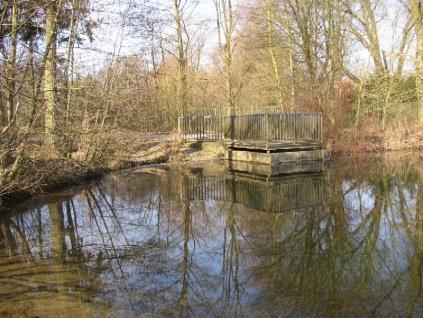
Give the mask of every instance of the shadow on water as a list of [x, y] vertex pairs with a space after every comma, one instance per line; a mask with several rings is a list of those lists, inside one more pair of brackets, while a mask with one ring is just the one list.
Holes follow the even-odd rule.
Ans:
[[423, 168], [404, 160], [396, 160], [389, 163], [382, 161], [366, 161], [360, 164], [339, 162], [325, 172], [276, 178], [253, 178], [229, 172], [219, 163], [183, 168], [150, 167], [113, 174], [98, 182], [31, 202], [0, 218], [0, 316], [41, 316], [68, 317], [138, 316], [145, 313], [151, 316], [204, 317], [329, 317], [422, 316], [423, 222]]

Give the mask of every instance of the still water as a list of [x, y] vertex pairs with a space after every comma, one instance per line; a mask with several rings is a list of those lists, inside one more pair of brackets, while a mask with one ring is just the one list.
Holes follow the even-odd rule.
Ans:
[[423, 316], [422, 280], [423, 264], [423, 165], [415, 154], [407, 158], [368, 158], [358, 161], [338, 159], [325, 172], [270, 179], [256, 178], [229, 172], [223, 162], [181, 167], [154, 166], [112, 174], [95, 182], [31, 200], [0, 217], [0, 316], [25, 317], [360, 317], [390, 317]]

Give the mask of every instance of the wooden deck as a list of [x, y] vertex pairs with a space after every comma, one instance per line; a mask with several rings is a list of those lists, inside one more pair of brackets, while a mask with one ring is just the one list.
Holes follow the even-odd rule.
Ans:
[[180, 139], [185, 140], [208, 141], [223, 141], [228, 148], [235, 149], [246, 149], [262, 151], [272, 151], [296, 149], [304, 150], [311, 149], [320, 149], [322, 146], [323, 136], [322, 117], [322, 113], [266, 113], [264, 114], [255, 114], [224, 116], [202, 116], [180, 117], [178, 124]]
[[248, 114], [224, 116], [205, 116], [183, 117], [179, 118], [179, 131], [181, 140], [211, 141], [221, 141], [227, 149], [226, 159], [230, 161], [238, 161], [269, 165], [279, 165], [289, 163], [298, 163], [312, 161], [322, 162], [330, 159], [330, 152], [323, 150], [323, 125], [321, 113], [266, 113], [262, 114]]
[[319, 149], [313, 150], [301, 150], [269, 152], [263, 152], [246, 150], [234, 149], [229, 149], [226, 154], [226, 159], [232, 161], [239, 161], [271, 165], [275, 165], [289, 163], [295, 163], [313, 161], [325, 161], [330, 159], [330, 152], [326, 150]]
[[307, 140], [301, 141], [279, 140], [275, 141], [266, 141], [242, 140], [227, 140], [229, 139], [223, 141], [227, 147], [231, 149], [241, 149], [257, 151], [275, 152], [279, 151], [296, 150], [314, 150], [321, 149], [322, 145], [320, 142], [306, 141]]

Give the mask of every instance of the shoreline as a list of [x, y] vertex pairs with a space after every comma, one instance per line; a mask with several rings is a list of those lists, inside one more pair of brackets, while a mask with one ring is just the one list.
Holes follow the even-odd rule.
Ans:
[[[82, 185], [92, 180], [99, 179], [110, 173], [128, 169], [160, 164], [188, 163], [192, 162], [209, 161], [223, 158], [222, 152], [223, 148], [213, 143], [206, 142], [204, 143], [193, 142], [189, 143], [177, 144], [177, 150], [174, 149], [175, 144], [158, 145], [147, 150], [143, 154], [138, 154], [130, 159], [112, 161], [109, 165], [100, 167], [91, 167], [80, 165], [75, 165], [75, 161], [70, 161], [66, 169], [58, 169], [57, 175], [47, 176], [37, 185], [24, 190], [17, 190], [9, 193], [0, 198], [0, 213], [10, 211], [13, 207], [39, 195], [53, 193], [59, 190], [74, 186]], [[349, 151], [342, 149], [331, 150], [332, 156], [331, 161], [349, 157], [350, 159], [357, 160], [364, 156], [379, 155], [408, 155], [418, 153], [422, 153], [418, 158], [423, 159], [423, 149], [419, 147], [411, 149], [406, 147], [403, 149], [397, 149], [393, 150], [387, 149], [377, 150], [373, 149], [369, 150]], [[81, 169], [72, 169], [77, 166]], [[55, 164], [53, 158], [51, 164]]]
[[45, 173], [38, 182], [24, 190], [16, 189], [0, 197], [0, 213], [10, 210], [14, 206], [38, 195], [51, 193], [69, 187], [81, 185], [89, 181], [100, 178], [110, 173], [132, 168], [145, 166], [151, 164], [158, 164], [168, 162], [171, 156], [172, 149], [171, 145], [165, 143], [157, 146], [154, 146], [136, 156], [126, 156], [122, 159], [113, 159], [103, 166], [91, 166], [73, 159], [51, 159], [39, 162], [39, 169], [45, 169], [45, 165], [49, 166], [49, 174]]

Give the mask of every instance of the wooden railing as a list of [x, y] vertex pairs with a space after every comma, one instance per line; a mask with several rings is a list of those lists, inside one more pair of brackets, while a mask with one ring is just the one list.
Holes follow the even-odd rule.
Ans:
[[180, 136], [182, 140], [224, 140], [222, 139], [237, 141], [257, 141], [276, 142], [281, 141], [322, 143], [323, 136], [322, 113], [268, 113], [266, 114], [234, 115], [235, 116], [202, 116], [180, 117], [178, 125]]

